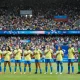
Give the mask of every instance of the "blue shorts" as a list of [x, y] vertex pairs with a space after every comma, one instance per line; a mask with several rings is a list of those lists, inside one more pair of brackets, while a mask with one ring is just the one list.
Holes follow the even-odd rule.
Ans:
[[61, 64], [61, 66], [63, 62], [61, 61], [56, 61], [57, 64]]
[[39, 63], [41, 61], [36, 59], [35, 58], [35, 63]]
[[68, 59], [68, 63], [74, 62], [74, 59]]
[[21, 63], [21, 60], [15, 60], [15, 63]]
[[45, 59], [45, 63], [51, 63], [52, 62], [51, 59]]
[[24, 61], [24, 64], [31, 64], [31, 61]]

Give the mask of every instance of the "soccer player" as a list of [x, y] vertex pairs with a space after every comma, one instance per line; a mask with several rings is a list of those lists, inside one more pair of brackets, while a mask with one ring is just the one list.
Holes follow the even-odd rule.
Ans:
[[20, 46], [18, 44], [16, 47], [16, 50], [14, 50], [15, 62], [14, 75], [15, 73], [16, 75], [17, 65], [19, 65], [20, 74], [22, 74], [21, 63], [22, 50], [18, 47]]
[[73, 48], [71, 44], [69, 44], [68, 55], [68, 74], [70, 74], [70, 64], [72, 69], [72, 75], [74, 72], [74, 64], [73, 66], [74, 60], [75, 53], [74, 50], [74, 46]]
[[0, 49], [0, 74], [2, 72], [1, 61], [2, 55], [2, 51]]
[[[57, 68], [57, 73], [56, 74], [60, 73], [59, 72], [59, 70], [61, 75], [63, 71], [63, 65], [62, 60], [63, 62], [63, 56], [64, 54], [60, 46], [59, 46], [57, 51], [55, 55], [56, 55]], [[60, 65], [60, 69], [59, 67]], [[61, 72], [60, 70], [61, 68]]]
[[38, 47], [37, 45], [34, 51], [35, 61], [36, 70], [35, 74], [37, 74], [38, 70], [39, 67], [40, 70], [40, 74], [42, 74], [42, 71], [40, 63], [40, 58], [42, 54], [42, 52]]
[[24, 52], [25, 61], [24, 62], [24, 75], [26, 72], [26, 67], [28, 63], [29, 71], [30, 75], [31, 73], [31, 61], [32, 51], [31, 51], [29, 46], [27, 46], [25, 51]]
[[10, 72], [11, 73], [12, 72], [10, 59], [11, 57], [12, 52], [11, 51], [9, 46], [7, 46], [5, 51], [3, 52], [4, 60], [4, 74], [6, 71], [6, 65], [8, 64]]
[[53, 71], [52, 65], [52, 61], [51, 63], [53, 52], [52, 48], [51, 50], [50, 47], [48, 44], [44, 52], [45, 56], [45, 71], [47, 71], [43, 74], [47, 74], [48, 70], [48, 62], [50, 66], [50, 72], [51, 70], [50, 74], [52, 74], [52, 69]]
[[80, 74], [80, 47], [78, 50], [78, 73], [76, 74]]

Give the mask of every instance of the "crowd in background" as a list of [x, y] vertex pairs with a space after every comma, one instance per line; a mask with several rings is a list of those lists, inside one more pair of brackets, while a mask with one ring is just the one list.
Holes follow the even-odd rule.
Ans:
[[[71, 1], [65, 0], [66, 1], [62, 0], [55, 0], [56, 1], [52, 0], [46, 0], [46, 2], [44, 1], [43, 3], [43, 0], [40, 0], [39, 2], [36, 0], [31, 0], [27, 1], [29, 0], [25, 1], [27, 0], [16, 0], [18, 1], [8, 0], [10, 1], [5, 2], [7, 1], [2, 1], [2, 3], [0, 5], [1, 6], [0, 9], [0, 30], [80, 30], [80, 15], [79, 0], [74, 1], [76, 0]], [[33, 12], [33, 16], [31, 18], [23, 17], [20, 16], [20, 10], [32, 10]], [[54, 16], [56, 15], [64, 15], [68, 16], [68, 20], [67, 22], [63, 22], [61, 21], [57, 22], [54, 20]], [[7, 3], [9, 2], [10, 4]], [[28, 3], [26, 2], [28, 1]], [[60, 1], [60, 3], [58, 2]]]
[[[33, 50], [34, 50], [37, 45], [41, 50], [44, 50], [46, 45], [49, 45], [54, 51], [55, 47], [56, 46], [64, 46], [62, 45], [69, 46], [67, 45], [72, 44], [74, 46], [75, 50], [79, 49], [77, 48], [80, 47], [80, 37], [76, 36], [70, 36], [72, 37], [68, 36], [62, 37], [63, 36], [58, 37], [60, 36], [53, 37], [55, 36], [31, 36], [21, 37], [17, 36], [19, 37], [0, 37], [0, 45], [2, 49], [6, 49], [5, 48], [6, 45], [10, 46], [12, 50], [14, 50], [16, 45], [19, 45], [21, 49], [25, 49], [27, 45], [29, 45], [32, 51]], [[28, 42], [25, 42], [26, 41]]]
[[[73, 11], [70, 12], [70, 11], [66, 14], [65, 14], [66, 12], [63, 14], [69, 16], [68, 17], [68, 21], [66, 22], [58, 21], [60, 22], [55, 21], [54, 18], [55, 15], [52, 15], [52, 17], [49, 16], [48, 18], [48, 16], [46, 13], [47, 16], [43, 15], [44, 16], [40, 15], [43, 17], [39, 17], [39, 15], [35, 17], [34, 16], [30, 18], [18, 16], [14, 14], [7, 14], [6, 15], [7, 11], [3, 11], [3, 14], [5, 15], [0, 15], [0, 30], [80, 30], [80, 23], [79, 25], [80, 21], [79, 19], [80, 17], [78, 14], [73, 15]], [[55, 10], [55, 14], [59, 14], [57, 13], [56, 12], [58, 11], [56, 11]]]

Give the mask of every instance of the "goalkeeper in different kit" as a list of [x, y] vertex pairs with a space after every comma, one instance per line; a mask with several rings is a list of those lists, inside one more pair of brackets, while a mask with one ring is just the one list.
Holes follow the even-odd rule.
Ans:
[[80, 74], [80, 47], [78, 50], [78, 73], [76, 74]]

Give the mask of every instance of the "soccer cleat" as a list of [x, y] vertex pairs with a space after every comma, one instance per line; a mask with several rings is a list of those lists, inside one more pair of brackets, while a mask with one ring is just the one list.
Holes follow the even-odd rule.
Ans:
[[46, 74], [47, 74], [47, 72], [43, 73]]
[[72, 74], [74, 74], [73, 71]]
[[9, 73], [12, 74], [12, 72]]
[[61, 72], [60, 74], [62, 74]]
[[42, 74], [42, 72], [39, 73]]
[[80, 74], [80, 72], [76, 73], [79, 74]]
[[66, 73], [69, 74], [70, 74], [70, 72]]
[[37, 74], [37, 72], [34, 73]]
[[16, 74], [16, 72], [13, 73]]
[[22, 72], [19, 73], [22, 74]]
[[52, 73], [53, 72], [49, 73], [52, 74]]
[[31, 74], [31, 72], [28, 73]]
[[25, 71], [24, 74], [26, 74]]
[[58, 73], [59, 72], [55, 73], [58, 74]]

